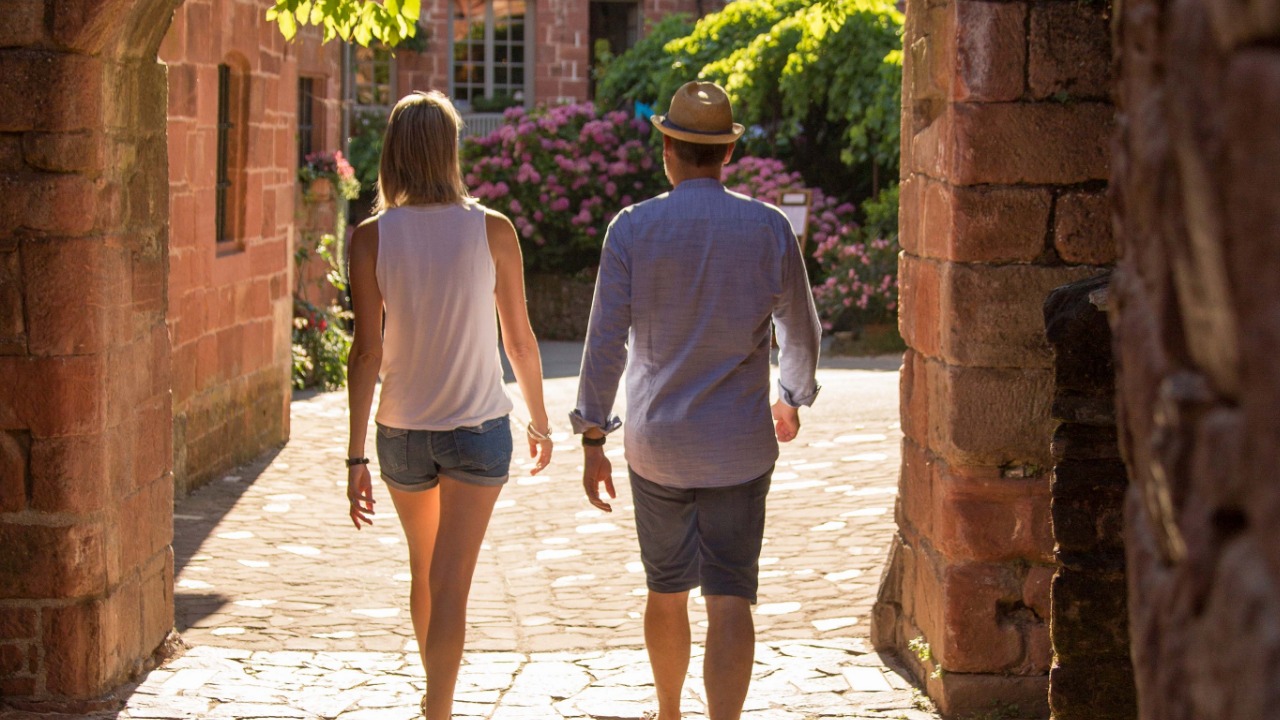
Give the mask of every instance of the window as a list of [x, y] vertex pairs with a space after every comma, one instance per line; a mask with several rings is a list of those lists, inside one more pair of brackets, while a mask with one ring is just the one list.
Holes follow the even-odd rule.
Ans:
[[349, 55], [351, 83], [350, 91], [355, 111], [370, 110], [380, 110], [386, 113], [398, 98], [396, 94], [394, 59], [389, 49], [381, 46], [369, 47], [351, 46]]
[[247, 146], [247, 110], [248, 88], [247, 71], [225, 63], [218, 66], [218, 97], [216, 130], [217, 146], [215, 189], [215, 241], [219, 254], [242, 250], [245, 192], [245, 165]]
[[590, 64], [593, 69], [589, 82], [589, 96], [594, 98], [596, 78], [594, 69], [600, 66], [601, 60], [600, 53], [605, 50], [612, 56], [617, 56], [634, 46], [638, 39], [640, 26], [640, 11], [639, 2], [632, 0], [590, 0], [589, 5], [589, 36]]
[[317, 133], [315, 108], [316, 104], [315, 87], [315, 78], [301, 77], [298, 81], [298, 110], [297, 115], [298, 129], [298, 162], [300, 166], [305, 164], [305, 158], [314, 151], [317, 145], [316, 137]]
[[474, 106], [479, 98], [498, 100], [498, 106], [522, 102], [525, 96], [527, 59], [526, 54], [526, 2], [522, 0], [457, 0], [453, 3], [452, 54], [452, 92], [455, 100]]

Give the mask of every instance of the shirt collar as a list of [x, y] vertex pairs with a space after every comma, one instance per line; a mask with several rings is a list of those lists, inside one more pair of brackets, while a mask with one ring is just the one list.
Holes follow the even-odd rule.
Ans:
[[712, 178], [694, 178], [683, 181], [673, 189], [673, 192], [679, 192], [687, 190], [723, 188], [723, 184], [720, 180]]

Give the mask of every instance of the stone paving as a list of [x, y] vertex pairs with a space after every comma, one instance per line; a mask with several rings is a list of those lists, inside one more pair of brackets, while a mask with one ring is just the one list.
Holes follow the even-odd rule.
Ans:
[[[405, 542], [384, 487], [375, 483], [378, 513], [373, 526], [357, 533], [347, 517], [345, 491], [346, 398], [344, 393], [298, 395], [292, 406], [292, 439], [285, 447], [194, 492], [175, 507], [176, 624], [189, 649], [130, 688], [123, 710], [77, 718], [301, 718], [401, 720], [415, 717], [424, 685], [407, 608], [409, 578]], [[924, 699], [869, 647], [867, 622], [891, 536], [901, 434], [897, 420], [898, 359], [836, 359], [825, 361], [818, 379], [825, 387], [816, 407], [803, 413], [800, 438], [783, 448], [770, 495], [758, 604], [756, 670], [744, 717], [773, 720], [832, 718], [935, 718]], [[591, 508], [581, 494], [581, 454], [566, 432], [556, 432], [558, 454], [543, 475], [528, 477], [529, 462], [516, 468], [496, 507], [471, 594], [467, 651], [459, 682], [454, 716], [469, 719], [633, 719], [656, 707], [643, 644], [642, 616], [644, 589], [621, 448], [611, 442], [619, 495], [613, 515]], [[576, 392], [576, 343], [545, 343], [547, 404], [554, 423], [563, 429]], [[694, 657], [684, 703], [686, 719], [704, 720], [699, 659]], [[691, 601], [696, 643], [707, 622], [700, 597]]]

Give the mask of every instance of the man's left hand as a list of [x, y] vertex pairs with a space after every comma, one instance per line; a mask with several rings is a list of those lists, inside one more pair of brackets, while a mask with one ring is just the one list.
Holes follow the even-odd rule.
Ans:
[[589, 501], [592, 505], [606, 512], [612, 512], [611, 505], [600, 498], [600, 488], [602, 484], [610, 499], [616, 499], [616, 493], [613, 483], [611, 462], [605, 455], [603, 447], [596, 447], [584, 446], [584, 461], [583, 482], [584, 490]]

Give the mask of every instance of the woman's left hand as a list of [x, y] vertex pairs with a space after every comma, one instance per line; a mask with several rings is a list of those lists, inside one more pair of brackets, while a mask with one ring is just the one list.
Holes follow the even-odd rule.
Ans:
[[536, 462], [534, 467], [531, 471], [531, 475], [536, 475], [546, 467], [548, 466], [551, 460], [553, 449], [553, 444], [550, 438], [540, 440], [528, 435], [529, 450], [531, 458], [536, 458]]
[[371, 476], [366, 463], [353, 466], [349, 470], [347, 496], [349, 500], [349, 515], [357, 530], [361, 530], [361, 524], [372, 525], [372, 517], [375, 513]]

